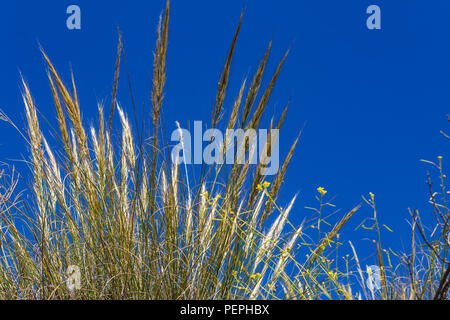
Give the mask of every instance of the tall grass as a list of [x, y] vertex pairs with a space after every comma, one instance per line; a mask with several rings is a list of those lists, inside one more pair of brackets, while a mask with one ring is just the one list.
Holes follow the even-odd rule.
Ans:
[[[89, 127], [84, 126], [73, 74], [70, 86], [66, 85], [43, 49], [42, 54], [46, 62], [49, 84], [53, 98], [58, 126], [56, 148], [51, 148], [40, 127], [39, 112], [27, 83], [22, 81], [27, 128], [23, 135], [30, 149], [29, 166], [32, 174], [31, 201], [23, 199], [15, 190], [18, 178], [13, 171], [0, 173], [0, 299], [273, 299], [444, 298], [448, 296], [449, 275], [446, 259], [449, 245], [443, 237], [448, 231], [448, 209], [433, 202], [439, 218], [439, 230], [433, 233], [434, 240], [429, 240], [417, 214], [413, 214], [413, 230], [422, 233], [427, 246], [421, 248], [423, 255], [416, 251], [393, 268], [387, 252], [377, 245], [381, 282], [381, 289], [369, 285], [374, 277], [373, 272], [364, 270], [353, 246], [353, 256], [338, 256], [338, 249], [343, 247], [341, 229], [361, 206], [357, 206], [330, 225], [328, 209], [332, 207], [323, 188], [318, 189], [318, 204], [312, 217], [297, 226], [290, 222], [289, 215], [294, 209], [295, 197], [284, 207], [278, 207], [278, 195], [299, 138], [293, 139], [292, 145], [277, 174], [269, 181], [261, 172], [261, 164], [252, 167], [249, 156], [244, 164], [222, 165], [203, 165], [199, 171], [171, 162], [163, 119], [170, 4], [168, 0], [166, 8], [159, 22], [153, 64], [153, 79], [151, 93], [151, 128], [133, 127], [125, 111], [116, 100], [123, 45], [119, 38], [111, 105], [107, 116], [102, 106], [98, 105], [98, 125]], [[281, 60], [264, 90], [262, 81], [272, 44], [268, 46], [251, 81], [243, 81], [228, 118], [224, 119], [226, 97], [231, 64], [242, 21], [241, 15], [220, 77], [214, 106], [211, 115], [211, 128], [264, 128], [263, 116], [288, 51]], [[278, 119], [272, 119], [266, 128], [280, 129], [287, 114], [287, 106]], [[113, 117], [120, 118], [120, 140], [113, 136]], [[409, 277], [393, 277], [402, 266], [410, 267]], [[379, 231], [374, 196], [368, 202], [374, 209], [373, 227]], [[270, 136], [265, 145], [266, 156], [272, 151]], [[0, 118], [14, 125], [3, 112]], [[419, 247], [413, 235], [412, 248]], [[336, 263], [332, 254], [346, 263]]]

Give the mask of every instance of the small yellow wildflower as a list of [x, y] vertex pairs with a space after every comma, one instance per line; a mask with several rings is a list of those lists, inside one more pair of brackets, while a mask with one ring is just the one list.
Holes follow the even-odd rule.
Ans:
[[263, 188], [261, 184], [258, 184], [256, 188], [258, 190], [262, 190]]
[[441, 160], [444, 158], [442, 156], [438, 156], [438, 159]]
[[330, 278], [335, 279], [337, 277], [337, 273], [333, 272], [334, 271], [329, 271], [328, 274]]
[[266, 188], [268, 188], [270, 185], [270, 183], [266, 181], [263, 183], [263, 187]]
[[318, 187], [320, 188], [317, 188], [317, 190], [320, 194], [322, 197], [328, 192], [322, 187]]
[[259, 273], [255, 273], [257, 274], [252, 274], [250, 277], [250, 279], [257, 279], [262, 275]]

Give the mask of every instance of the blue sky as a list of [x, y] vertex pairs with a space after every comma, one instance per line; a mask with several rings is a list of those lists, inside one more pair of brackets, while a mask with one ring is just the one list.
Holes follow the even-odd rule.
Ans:
[[[423, 159], [435, 160], [441, 154], [447, 164], [449, 143], [438, 132], [449, 128], [446, 118], [450, 104], [450, 37], [450, 3], [444, 0], [424, 1], [383, 1], [379, 0], [317, 1], [254, 0], [198, 1], [173, 0], [170, 27], [165, 113], [166, 123], [171, 129], [177, 119], [186, 128], [196, 120], [209, 120], [221, 69], [242, 8], [246, 5], [246, 12], [232, 67], [231, 81], [225, 106], [229, 109], [243, 78], [252, 74], [269, 41], [275, 40], [268, 71], [273, 71], [288, 46], [292, 48], [267, 110], [279, 114], [290, 97], [292, 102], [281, 138], [281, 150], [284, 155], [303, 124], [306, 128], [291, 164], [280, 200], [285, 202], [297, 192], [301, 193], [294, 213], [300, 218], [310, 213], [302, 207], [314, 205], [317, 186], [325, 186], [337, 207], [347, 210], [361, 202], [361, 195], [375, 192], [381, 222], [391, 227], [395, 233], [385, 232], [385, 245], [397, 249], [409, 241], [408, 207], [420, 209], [425, 215], [431, 213], [427, 203], [426, 171], [431, 168], [418, 160]], [[110, 102], [117, 40], [116, 25], [123, 33], [128, 65], [137, 106], [148, 105], [152, 71], [151, 65], [157, 20], [165, 1], [28, 1], [18, 0], [3, 3], [0, 13], [0, 29], [2, 48], [0, 52], [0, 106], [21, 128], [25, 118], [19, 83], [19, 69], [28, 82], [41, 113], [54, 123], [54, 110], [38, 43], [42, 45], [66, 80], [72, 67], [77, 81], [84, 120], [88, 123], [96, 121], [96, 101]], [[11, 127], [4, 123], [0, 125], [0, 160], [7, 161], [24, 158], [28, 151], [20, 136]], [[382, 30], [367, 30], [366, 25], [366, 8], [373, 4], [381, 6]], [[73, 3], [81, 7], [82, 30], [66, 29], [66, 8]], [[125, 74], [123, 70], [118, 99], [128, 112], [132, 112]], [[355, 217], [349, 231], [371, 213], [366, 205]], [[368, 235], [360, 230], [348, 237], [355, 242]]]

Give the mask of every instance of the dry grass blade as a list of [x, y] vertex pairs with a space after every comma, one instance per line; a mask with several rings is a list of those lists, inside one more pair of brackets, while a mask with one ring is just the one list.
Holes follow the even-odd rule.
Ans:
[[109, 118], [109, 132], [113, 131], [112, 130], [112, 125], [114, 112], [116, 103], [116, 99], [118, 83], [120, 67], [121, 55], [123, 47], [122, 44], [122, 36], [119, 30], [118, 32], [119, 38], [118, 42], [117, 55], [115, 67], [115, 72], [113, 88], [112, 99]]
[[161, 26], [161, 17], [158, 27], [156, 48], [154, 56], [153, 68], [154, 68], [153, 74], [152, 99], [153, 111], [152, 116], [155, 127], [159, 126], [158, 125], [163, 99], [163, 94], [166, 78], [166, 57], [168, 41], [168, 29], [170, 9], [170, 1], [168, 0], [166, 6], [163, 24]]
[[242, 11], [239, 22], [234, 35], [227, 57], [219, 82], [216, 98], [215, 106], [212, 113], [211, 126], [213, 128], [215, 128], [222, 117], [222, 110], [228, 84], [231, 64], [232, 59], [234, 52], [235, 47], [241, 26], [244, 14], [244, 11]]
[[325, 249], [336, 236], [337, 234], [353, 215], [355, 213], [359, 210], [361, 206], [359, 204], [358, 206], [354, 208], [345, 215], [333, 228], [330, 233], [325, 236], [315, 250], [314, 250], [308, 263], [310, 266]]
[[261, 117], [267, 105], [273, 89], [277, 80], [282, 67], [287, 57], [290, 50], [288, 49], [283, 57], [279, 63], [275, 72], [273, 75], [271, 80], [260, 101], [256, 109], [253, 114], [253, 116], [250, 121], [245, 128], [257, 128], [261, 119]]
[[272, 45], [272, 41], [270, 41], [263, 58], [255, 74], [247, 95], [242, 115], [241, 122], [241, 126], [244, 127], [250, 114], [252, 108], [255, 101], [260, 88], [262, 79], [266, 65], [271, 49]]

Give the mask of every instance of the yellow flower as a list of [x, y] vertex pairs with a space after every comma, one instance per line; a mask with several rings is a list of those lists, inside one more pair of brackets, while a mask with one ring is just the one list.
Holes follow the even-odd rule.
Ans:
[[266, 181], [265, 180], [262, 184], [258, 184], [256, 188], [257, 190], [261, 190], [266, 189], [270, 186], [270, 183]]
[[375, 196], [371, 191], [369, 194], [372, 200], [373, 203]]
[[317, 188], [317, 190], [320, 194], [322, 197], [328, 192], [322, 187], [318, 187], [320, 188]]

